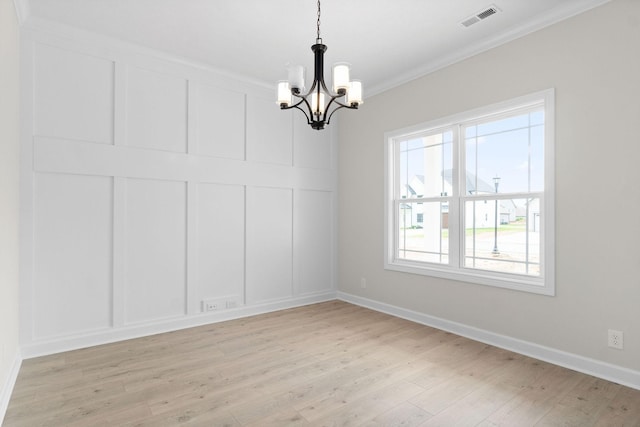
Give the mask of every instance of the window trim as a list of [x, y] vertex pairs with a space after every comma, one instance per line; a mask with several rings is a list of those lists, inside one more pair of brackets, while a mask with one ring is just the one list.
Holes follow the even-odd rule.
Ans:
[[[522, 291], [551, 296], [555, 295], [555, 165], [554, 157], [555, 137], [555, 90], [551, 88], [505, 101], [492, 104], [442, 118], [384, 133], [385, 190], [384, 227], [384, 269], [436, 277]], [[399, 219], [394, 210], [396, 202], [394, 185], [399, 173], [396, 166], [396, 141], [399, 137], [404, 139], [449, 127], [457, 130], [459, 125], [476, 120], [481, 120], [533, 106], [542, 102], [544, 106], [545, 118], [544, 141], [544, 189], [541, 201], [541, 243], [540, 247], [541, 273], [540, 277], [511, 274], [446, 265], [432, 264], [414, 261], [396, 259], [396, 239]], [[456, 204], [454, 212], [460, 213], [449, 217], [450, 229], [456, 230], [449, 235], [459, 248], [464, 247], [460, 230], [462, 196], [447, 197], [448, 201]], [[461, 156], [458, 152], [459, 142], [453, 144], [455, 167], [454, 181], [460, 179]], [[460, 252], [448, 255], [458, 260]], [[459, 135], [454, 135], [454, 140], [459, 141]]]

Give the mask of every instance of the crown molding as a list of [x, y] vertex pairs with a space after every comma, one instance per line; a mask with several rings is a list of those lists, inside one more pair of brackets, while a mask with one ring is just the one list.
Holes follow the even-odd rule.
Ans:
[[463, 49], [455, 51], [448, 55], [442, 56], [419, 67], [413, 69], [381, 84], [367, 88], [367, 96], [373, 96], [397, 87], [479, 54], [510, 42], [575, 16], [592, 9], [610, 2], [612, 0], [584, 0], [579, 6], [574, 4], [568, 5], [559, 5], [546, 13], [540, 15], [526, 24], [518, 26], [489, 38], [479, 40]]
[[18, 21], [18, 24], [21, 25], [26, 22], [30, 15], [30, 7], [29, 0], [13, 0]]
[[[273, 85], [263, 81], [216, 67], [206, 63], [145, 46], [136, 43], [72, 26], [51, 20], [32, 15], [23, 27], [30, 33], [60, 40], [66, 40], [90, 50], [101, 49], [106, 51], [137, 55], [195, 69], [214, 74], [230, 81], [251, 85], [273, 92]], [[111, 57], [114, 55], [106, 55]]]
[[[402, 85], [494, 48], [505, 44], [607, 3], [612, 0], [583, 0], [578, 4], [561, 4], [523, 25], [518, 26], [489, 38], [481, 39], [474, 43], [447, 55], [438, 57], [431, 61], [404, 73], [399, 74], [394, 78], [373, 86], [367, 86], [367, 96], [374, 96]], [[109, 40], [108, 44], [112, 46], [118, 45], [129, 50], [133, 50], [162, 59], [168, 60], [199, 68], [208, 70], [256, 85], [271, 89], [272, 83], [230, 72], [192, 59], [145, 47], [88, 31], [79, 29], [30, 15], [29, 0], [13, 0], [15, 5], [19, 24], [24, 24], [28, 18], [30, 26], [34, 29], [43, 31], [66, 37], [79, 38], [101, 42]]]

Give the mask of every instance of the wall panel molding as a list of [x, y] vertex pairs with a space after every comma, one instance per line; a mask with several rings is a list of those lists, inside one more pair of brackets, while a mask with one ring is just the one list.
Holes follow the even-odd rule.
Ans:
[[[23, 93], [22, 209], [24, 213], [21, 308], [21, 338], [25, 357], [118, 340], [334, 298], [336, 286], [335, 263], [335, 205], [324, 202], [336, 199], [335, 131], [313, 132], [294, 123], [291, 112], [281, 112], [272, 100], [272, 90], [139, 47], [35, 20], [24, 29], [23, 75], [36, 77], [25, 82]], [[66, 240], [57, 237], [55, 246], [46, 244], [48, 235], [59, 236], [61, 227], [69, 230], [76, 220], [81, 227], [76, 241], [92, 243], [91, 234], [109, 236], [109, 244], [95, 239], [98, 249], [89, 252], [66, 246]], [[100, 278], [72, 272], [92, 265], [108, 266]], [[91, 190], [96, 182], [110, 182], [108, 205], [101, 205], [102, 193]], [[46, 311], [33, 303], [58, 292], [65, 296], [65, 302], [54, 300]], [[102, 308], [94, 323], [86, 309], [97, 304]], [[327, 274], [312, 276], [302, 270], [328, 267]], [[44, 210], [54, 208], [63, 213], [48, 218]], [[205, 301], [213, 302], [216, 312], [206, 311]], [[71, 205], [57, 206], [57, 195], [65, 195], [61, 202]], [[304, 241], [321, 237], [322, 245]], [[314, 209], [315, 194], [323, 208]], [[101, 292], [83, 292], [93, 286]], [[293, 201], [303, 194], [303, 204]]]
[[102, 330], [112, 326], [113, 230], [113, 177], [99, 176], [36, 173], [34, 187], [34, 271], [33, 320], [33, 334], [36, 339], [63, 336], [67, 334]]
[[278, 188], [294, 188], [324, 191], [335, 191], [337, 183], [335, 171], [330, 169], [302, 168], [263, 162], [239, 160], [122, 146], [111, 146], [72, 140], [37, 136], [33, 138], [33, 169], [38, 172], [111, 176], [146, 179], [154, 179], [262, 186]]

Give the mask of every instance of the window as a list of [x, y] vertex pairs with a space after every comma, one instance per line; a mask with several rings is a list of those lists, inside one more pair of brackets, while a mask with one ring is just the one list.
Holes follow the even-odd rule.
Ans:
[[389, 269], [553, 295], [554, 291], [553, 147], [554, 91], [548, 90], [502, 103], [386, 134], [386, 157], [385, 268]]

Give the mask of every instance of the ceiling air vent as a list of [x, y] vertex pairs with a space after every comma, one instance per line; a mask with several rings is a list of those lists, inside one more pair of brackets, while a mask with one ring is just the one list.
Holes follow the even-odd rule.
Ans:
[[494, 4], [473, 15], [464, 19], [461, 23], [464, 27], [468, 27], [495, 14], [501, 10]]

